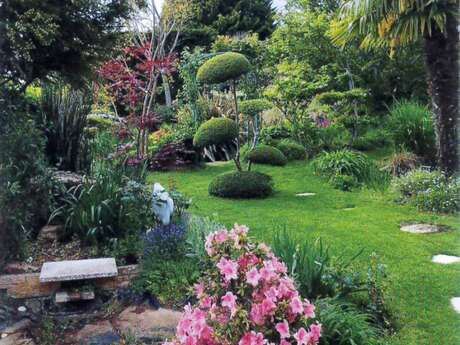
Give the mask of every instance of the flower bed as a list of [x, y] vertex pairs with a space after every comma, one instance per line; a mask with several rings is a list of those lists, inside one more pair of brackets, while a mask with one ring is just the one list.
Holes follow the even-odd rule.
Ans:
[[176, 338], [162, 345], [190, 344], [223, 345], [237, 344], [242, 345], [253, 345], [274, 344], [287, 345], [291, 344], [312, 345], [319, 343], [321, 325], [314, 322], [315, 308], [308, 300], [301, 298], [294, 285], [293, 279], [288, 276], [286, 265], [279, 260], [265, 244], [255, 245], [247, 236], [248, 228], [236, 225], [231, 231], [223, 230], [210, 234], [206, 241], [206, 250], [210, 260], [209, 268], [195, 287], [195, 292], [199, 302], [194, 306], [186, 306], [184, 315], [177, 328]]

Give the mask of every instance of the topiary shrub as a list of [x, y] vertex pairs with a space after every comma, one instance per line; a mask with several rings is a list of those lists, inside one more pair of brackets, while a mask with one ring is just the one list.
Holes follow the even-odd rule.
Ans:
[[295, 160], [302, 160], [306, 159], [306, 152], [303, 146], [291, 140], [286, 139], [281, 141], [275, 146], [284, 154], [288, 161]]
[[216, 176], [211, 182], [208, 190], [210, 195], [227, 198], [263, 198], [273, 194], [273, 187], [272, 178], [265, 174], [259, 172], [245, 171], [232, 171]]
[[272, 103], [264, 99], [251, 99], [249, 100], [245, 100], [240, 102], [239, 105], [239, 109], [242, 114], [247, 116], [254, 117], [258, 115], [262, 112], [269, 109], [273, 108], [273, 107]]
[[246, 158], [249, 162], [253, 163], [273, 165], [279, 166], [283, 166], [287, 164], [287, 159], [283, 153], [277, 148], [266, 145], [260, 145], [254, 149], [247, 154]]
[[233, 120], [226, 118], [214, 118], [205, 122], [200, 126], [195, 134], [193, 141], [194, 146], [199, 147], [203, 147], [211, 145], [218, 145], [232, 142], [238, 135], [238, 128], [236, 124]]
[[232, 52], [228, 52], [214, 57], [205, 62], [197, 71], [197, 80], [202, 83], [213, 84], [225, 82], [229, 80], [236, 79], [250, 70], [250, 64], [247, 58], [241, 54]]

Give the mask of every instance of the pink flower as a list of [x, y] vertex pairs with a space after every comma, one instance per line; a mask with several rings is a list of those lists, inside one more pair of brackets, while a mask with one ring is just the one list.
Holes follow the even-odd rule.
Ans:
[[195, 293], [198, 298], [201, 298], [202, 294], [203, 296], [204, 290], [204, 285], [202, 283], [198, 283], [194, 285]]
[[294, 337], [296, 340], [298, 345], [308, 345], [308, 344], [310, 340], [310, 336], [308, 332], [302, 327], [302, 329], [301, 327], [295, 335], [294, 333]]
[[228, 282], [233, 279], [237, 279], [238, 277], [238, 265], [235, 261], [229, 260], [225, 258], [221, 258], [217, 266], [219, 268], [220, 272], [224, 277], [224, 281]]
[[291, 342], [288, 341], [284, 339], [282, 339], [280, 343], [280, 345], [291, 345]]
[[231, 313], [231, 317], [233, 317], [235, 314], [237, 309], [236, 304], [237, 297], [231, 292], [227, 292], [221, 299], [223, 308], [224, 307], [228, 307], [229, 308]]
[[219, 244], [225, 242], [228, 238], [228, 232], [225, 230], [220, 230], [214, 234], [214, 240]]
[[258, 285], [260, 277], [260, 275], [257, 269], [255, 267], [246, 273], [246, 282], [254, 287], [255, 287]]
[[318, 343], [321, 335], [321, 330], [322, 328], [320, 324], [312, 324], [310, 327], [310, 331], [311, 343], [316, 344]]
[[239, 345], [264, 345], [264, 338], [262, 333], [256, 333], [253, 331], [249, 332], [244, 335], [240, 340], [238, 344]]
[[293, 298], [292, 299], [289, 305], [289, 306], [292, 312], [296, 314], [301, 314], [303, 311], [303, 305], [301, 299], [297, 296]]
[[265, 317], [263, 311], [262, 306], [263, 305], [254, 303], [251, 308], [250, 316], [250, 320], [256, 325], [261, 326], [265, 323]]
[[265, 297], [273, 301], [274, 302], [276, 302], [278, 297], [278, 291], [276, 287], [272, 286], [269, 290], [264, 293]]
[[262, 312], [264, 316], [268, 316], [273, 314], [277, 307], [275, 303], [269, 299], [264, 299], [261, 305], [262, 309]]
[[281, 340], [282, 339], [291, 337], [290, 336], [289, 329], [289, 325], [287, 321], [285, 319], [283, 322], [279, 323], [276, 324], [275, 328], [280, 335]]
[[307, 300], [305, 300], [303, 306], [304, 304], [304, 308], [303, 311], [305, 316], [309, 318], [314, 318], [315, 316], [315, 306], [312, 304]]
[[234, 229], [235, 233], [241, 236], [242, 235], [247, 235], [249, 228], [243, 225], [234, 224]]

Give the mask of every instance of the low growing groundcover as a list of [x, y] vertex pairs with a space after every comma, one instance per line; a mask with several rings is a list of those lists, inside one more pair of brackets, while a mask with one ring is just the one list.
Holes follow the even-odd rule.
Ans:
[[[390, 190], [383, 193], [364, 189], [351, 192], [343, 192], [333, 189], [325, 180], [315, 176], [310, 162], [293, 162], [284, 167], [253, 166], [253, 170], [267, 173], [274, 178], [275, 194], [265, 199], [250, 200], [226, 199], [208, 196], [208, 183], [217, 175], [234, 169], [233, 163], [224, 164], [208, 165], [205, 169], [186, 172], [152, 173], [149, 177], [149, 183], [158, 182], [166, 184], [173, 182], [178, 189], [193, 199], [192, 213], [206, 216], [217, 215], [219, 221], [230, 227], [235, 223], [248, 225], [251, 229], [251, 235], [262, 241], [270, 242], [275, 231], [282, 226], [299, 240], [321, 238], [332, 247], [333, 254], [339, 255], [343, 253], [351, 255], [363, 250], [357, 261], [363, 268], [367, 267], [369, 255], [374, 252], [378, 254], [382, 263], [386, 265], [388, 289], [386, 304], [393, 316], [397, 329], [395, 334], [386, 338], [382, 344], [389, 345], [446, 345], [460, 344], [460, 315], [456, 314], [450, 303], [451, 297], [460, 297], [460, 264], [442, 265], [431, 262], [432, 256], [438, 254], [460, 255], [459, 235], [460, 227], [455, 216], [436, 215], [418, 212], [415, 208], [394, 203], [395, 196]], [[399, 227], [402, 222], [433, 222], [449, 226], [451, 230], [437, 234], [419, 235], [400, 232]], [[317, 194], [307, 198], [298, 198], [295, 194], [309, 192]]]

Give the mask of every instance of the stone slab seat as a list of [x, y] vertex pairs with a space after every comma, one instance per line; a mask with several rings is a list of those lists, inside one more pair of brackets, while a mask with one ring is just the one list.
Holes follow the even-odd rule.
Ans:
[[70, 281], [79, 280], [85, 280], [101, 278], [114, 277], [118, 276], [118, 271], [115, 260], [114, 258], [100, 258], [96, 259], [76, 260], [67, 261], [45, 262], [42, 267], [39, 279], [41, 283]]

